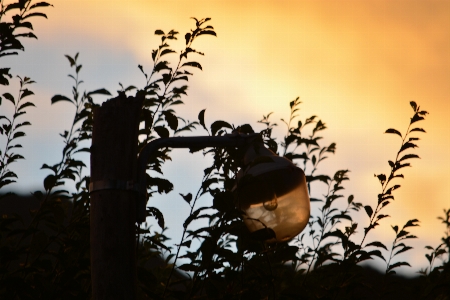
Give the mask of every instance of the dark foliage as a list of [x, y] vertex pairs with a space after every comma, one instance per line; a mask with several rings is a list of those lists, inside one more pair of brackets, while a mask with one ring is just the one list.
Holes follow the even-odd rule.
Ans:
[[[435, 248], [427, 245], [429, 268], [420, 271], [421, 277], [409, 280], [397, 276], [394, 269], [410, 265], [397, 257], [412, 248], [406, 244], [408, 239], [417, 238], [408, 231], [419, 222], [414, 218], [401, 227], [392, 226], [395, 233], [390, 251], [382, 242], [370, 240], [370, 234], [388, 215], [384, 212], [394, 199], [394, 193], [400, 186], [393, 182], [404, 177], [398, 170], [410, 165], [409, 160], [418, 156], [412, 152], [418, 146], [416, 134], [426, 132], [415, 125], [427, 115], [414, 101], [410, 103], [414, 111], [405, 134], [393, 128], [385, 132], [401, 137], [401, 145], [394, 160], [389, 161], [389, 173], [375, 175], [382, 188], [372, 203], [357, 203], [352, 195], [343, 197], [344, 184], [349, 178], [349, 170], [337, 170], [332, 176], [319, 173], [319, 165], [336, 151], [336, 143], [323, 144], [321, 135], [327, 125], [315, 115], [300, 121], [298, 114], [301, 103], [298, 98], [290, 102], [290, 119], [281, 121], [287, 126], [286, 134], [279, 143], [271, 134], [276, 125], [270, 120], [271, 112], [257, 123], [265, 125], [259, 134], [267, 147], [304, 168], [309, 190], [317, 184], [325, 184], [328, 192], [321, 198], [311, 198], [311, 203], [319, 208], [319, 215], [311, 216], [308, 227], [292, 241], [275, 244], [264, 243], [273, 236], [273, 231], [265, 229], [250, 233], [243, 223], [241, 211], [235, 207], [233, 188], [236, 184], [236, 174], [242, 166], [243, 148], [214, 148], [202, 151], [204, 155], [212, 158], [212, 165], [204, 170], [204, 176], [197, 190], [180, 194], [180, 201], [185, 201], [191, 207], [184, 223], [182, 237], [174, 249], [168, 248], [163, 214], [156, 207], [147, 207], [147, 216], [157, 220], [161, 230], [157, 231], [146, 225], [135, 227], [138, 246], [138, 296], [142, 299], [384, 299], [404, 298], [448, 299], [450, 282], [448, 260], [437, 266], [436, 260], [449, 252], [449, 209], [441, 219], [447, 230], [441, 244]], [[0, 299], [87, 299], [91, 297], [89, 239], [89, 177], [85, 173], [85, 166], [76, 154], [90, 151], [88, 147], [92, 132], [93, 110], [97, 105], [92, 98], [111, 93], [102, 88], [88, 92], [81, 90], [80, 72], [82, 67], [77, 54], [73, 56], [66, 55], [72, 70], [72, 96], [56, 95], [50, 100], [54, 105], [70, 105], [75, 109], [71, 127], [60, 134], [63, 140], [61, 159], [55, 163], [41, 166], [50, 173], [44, 180], [43, 189], [24, 199], [4, 194], [1, 200], [0, 239]], [[236, 133], [251, 134], [256, 131], [249, 123], [237, 126], [221, 120], [206, 124], [204, 109], [199, 113], [197, 121], [188, 121], [177, 115], [174, 109], [187, 94], [187, 82], [195, 69], [203, 69], [200, 63], [190, 58], [204, 54], [193, 48], [195, 40], [203, 35], [217, 36], [208, 19], [194, 19], [195, 27], [184, 35], [183, 48], [178, 53], [168, 44], [178, 39], [179, 32], [156, 30], [155, 34], [161, 38], [161, 43], [152, 53], [153, 69], [149, 72], [138, 66], [146, 80], [142, 87], [120, 85], [119, 95], [130, 93], [144, 97], [138, 143], [139, 149], [156, 138], [174, 136], [201, 126], [208, 135], [217, 136]], [[14, 116], [2, 116], [1, 134], [6, 136], [7, 143], [0, 154], [1, 187], [13, 182], [17, 176], [10, 168], [11, 163], [23, 157], [11, 151], [21, 145], [11, 145], [15, 139], [25, 135], [19, 127], [31, 124], [16, 119], [33, 103], [21, 99], [34, 94], [25, 87], [33, 82], [27, 77], [20, 79], [20, 89], [17, 99], [7, 92], [2, 96], [14, 105]], [[24, 19], [45, 14], [27, 12], [50, 4], [20, 0], [8, 6], [1, 6], [2, 14], [14, 10], [20, 11], [13, 23], [1, 22], [1, 54], [10, 55], [23, 48], [17, 38], [35, 36], [15, 34], [16, 27], [33, 28]], [[150, 159], [147, 166], [150, 171], [147, 189], [149, 197], [157, 193], [169, 193], [174, 187], [164, 176], [161, 167], [170, 157], [170, 149], [160, 149]], [[362, 267], [360, 263], [372, 259], [387, 261], [385, 275]], [[359, 241], [354, 238], [358, 225], [353, 219], [358, 211], [368, 216], [363, 238]], [[198, 199], [205, 195], [213, 198], [210, 206], [198, 206]], [[2, 80], [10, 78], [9, 72], [1, 69]], [[70, 193], [66, 185], [73, 182], [76, 190]], [[175, 57], [175, 64], [169, 63], [169, 57]], [[181, 257], [189, 263], [179, 264]]]

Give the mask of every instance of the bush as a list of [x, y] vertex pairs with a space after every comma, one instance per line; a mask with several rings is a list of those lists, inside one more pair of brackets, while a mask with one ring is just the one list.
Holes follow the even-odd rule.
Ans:
[[[299, 120], [298, 113], [301, 102], [298, 98], [290, 102], [290, 117], [283, 121], [287, 128], [285, 137], [279, 143], [271, 134], [275, 125], [268, 114], [258, 121], [266, 126], [259, 134], [268, 148], [302, 166], [305, 171], [309, 189], [314, 182], [325, 184], [328, 192], [323, 198], [311, 198], [312, 205], [318, 205], [320, 214], [311, 216], [308, 227], [291, 242], [266, 245], [267, 233], [263, 230], [251, 234], [243, 224], [241, 211], [230, 204], [234, 202], [232, 191], [241, 162], [242, 153], [236, 148], [216, 148], [205, 150], [203, 154], [212, 158], [212, 165], [206, 169], [197, 193], [179, 194], [190, 205], [181, 240], [171, 254], [166, 243], [164, 216], [156, 207], [147, 207], [147, 216], [156, 218], [161, 229], [159, 233], [148, 226], [136, 226], [138, 249], [138, 294], [141, 299], [179, 298], [308, 299], [415, 298], [444, 299], [450, 292], [449, 262], [436, 266], [436, 259], [449, 252], [450, 209], [441, 218], [447, 230], [441, 244], [436, 247], [427, 246], [429, 267], [420, 271], [421, 277], [410, 281], [394, 275], [397, 268], [410, 265], [405, 261], [396, 261], [400, 255], [413, 248], [406, 243], [416, 237], [409, 232], [419, 221], [413, 218], [402, 226], [392, 226], [395, 236], [391, 247], [370, 239], [370, 234], [387, 217], [386, 210], [399, 186], [397, 180], [404, 177], [399, 171], [418, 155], [413, 153], [418, 140], [417, 135], [426, 132], [416, 124], [428, 115], [414, 102], [410, 103], [413, 111], [408, 130], [402, 133], [392, 127], [385, 132], [401, 137], [401, 146], [394, 159], [389, 161], [389, 172], [374, 176], [381, 184], [376, 203], [361, 204], [351, 195], [346, 198], [341, 194], [348, 177], [349, 170], [338, 170], [332, 175], [319, 174], [319, 165], [336, 150], [336, 143], [322, 144], [322, 134], [327, 125], [315, 116]], [[50, 174], [44, 179], [42, 191], [35, 191], [30, 199], [30, 217], [22, 210], [3, 211], [0, 223], [0, 295], [6, 299], [44, 298], [54, 299], [90, 298], [89, 208], [90, 204], [88, 189], [90, 178], [84, 174], [86, 165], [77, 158], [77, 153], [91, 151], [84, 146], [92, 137], [93, 109], [98, 106], [93, 100], [96, 95], [112, 95], [103, 88], [85, 92], [81, 88], [79, 54], [72, 56], [66, 55], [72, 70], [73, 87], [71, 96], [55, 95], [51, 100], [53, 104], [63, 101], [72, 103], [75, 111], [72, 126], [60, 134], [63, 139], [62, 158], [55, 164], [43, 164], [42, 169], [48, 169]], [[133, 92], [146, 95], [141, 112], [138, 150], [155, 138], [172, 136], [201, 127], [211, 136], [231, 133], [250, 134], [255, 132], [251, 124], [233, 125], [221, 119], [205, 125], [205, 109], [198, 114], [198, 121], [190, 122], [177, 115], [174, 109], [187, 94], [187, 81], [195, 69], [202, 69], [201, 63], [190, 59], [203, 53], [193, 48], [194, 42], [201, 35], [217, 35], [207, 19], [195, 20], [195, 27], [184, 35], [185, 47], [177, 54], [168, 44], [180, 35], [175, 29], [168, 32], [156, 29], [155, 34], [161, 37], [161, 43], [152, 53], [154, 64], [151, 72], [146, 72], [142, 66], [138, 66], [146, 80], [145, 87], [120, 86], [119, 98]], [[17, 119], [26, 113], [25, 108], [34, 104], [22, 99], [33, 94], [27, 87], [34, 82], [26, 77], [19, 77], [20, 89], [17, 100], [9, 92], [1, 95], [14, 105], [13, 117], [1, 116], [2, 124], [0, 132], [7, 140], [1, 151], [0, 188], [12, 183], [17, 177], [10, 164], [23, 157], [11, 151], [22, 146], [11, 143], [25, 134], [20, 127], [32, 124]], [[9, 11], [20, 10], [13, 23], [1, 22], [1, 55], [11, 55], [23, 48], [17, 38], [35, 36], [31, 33], [15, 35], [15, 29], [22, 27], [32, 29], [31, 23], [22, 20], [32, 16], [46, 16], [41, 13], [28, 13], [32, 9], [51, 5], [43, 2], [32, 4], [30, 0], [20, 1], [1, 8], [1, 17]], [[172, 182], [162, 177], [156, 177], [165, 161], [170, 159], [170, 149], [162, 149], [150, 158], [148, 166], [153, 173], [147, 187], [149, 197], [156, 193], [169, 193], [173, 188]], [[385, 275], [361, 266], [360, 262], [376, 258], [386, 261]], [[354, 235], [359, 225], [354, 222], [355, 213], [360, 211], [367, 214], [363, 238], [357, 241]], [[213, 201], [211, 206], [198, 207], [197, 200], [204, 195], [210, 195]], [[12, 77], [7, 69], [1, 69], [0, 83], [7, 85]], [[191, 222], [206, 218], [209, 226], [194, 228]], [[14, 195], [4, 194], [1, 203], [19, 201]], [[76, 192], [70, 192], [66, 187], [68, 182], [75, 182]], [[176, 56], [175, 68], [165, 59]], [[201, 241], [198, 249], [190, 249], [194, 241]], [[178, 265], [178, 258], [185, 258], [189, 263]]]

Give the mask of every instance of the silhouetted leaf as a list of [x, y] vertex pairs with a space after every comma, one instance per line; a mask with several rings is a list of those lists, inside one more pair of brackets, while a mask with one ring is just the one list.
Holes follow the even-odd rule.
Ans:
[[395, 256], [403, 252], [405, 252], [411, 249], [413, 249], [413, 247], [408, 246], [404, 246], [404, 247], [396, 252], [395, 252], [393, 256]]
[[169, 111], [163, 111], [162, 113], [165, 117], [165, 119], [169, 126], [172, 130], [177, 130], [178, 126], [178, 119], [174, 114]]
[[400, 135], [398, 136], [402, 137], [401, 133], [397, 130], [392, 128], [388, 129], [384, 132], [386, 133], [390, 133]]
[[55, 186], [57, 179], [57, 177], [53, 175], [48, 175], [44, 180], [44, 187], [46, 191], [48, 191]]
[[37, 7], [43, 7], [54, 6], [46, 2], [39, 2], [37, 3], [36, 3], [30, 6], [29, 10], [30, 8], [30, 10]]
[[35, 104], [34, 104], [30, 102], [27, 102], [21, 105], [20, 106], [17, 110], [18, 111], [20, 111], [26, 107], [32, 106], [35, 107]]
[[23, 19], [27, 19], [26, 18], [39, 16], [42, 17], [47, 18], [46, 14], [37, 12], [33, 13], [31, 13], [27, 15], [25, 15], [21, 18]]
[[424, 117], [421, 117], [417, 112], [413, 117], [412, 119], [411, 117], [411, 122], [410, 122], [411, 124], [421, 120], [424, 120]]
[[318, 180], [324, 182], [324, 183], [328, 183], [329, 179], [330, 181], [331, 179], [329, 176], [325, 175], [319, 175], [315, 176], [307, 175], [306, 178], [306, 180], [308, 183], [311, 182]]
[[409, 148], [416, 148], [417, 146], [416, 144], [408, 142], [404, 143], [406, 144], [403, 144], [399, 152], [399, 153]]
[[381, 184], [385, 184], [384, 183], [386, 180], [386, 175], [384, 174], [381, 174], [377, 175], [373, 175], [378, 178]]
[[415, 113], [417, 110], [417, 106], [416, 102], [412, 101], [410, 101], [410, 104], [414, 111]]
[[205, 125], [204, 118], [205, 114], [205, 110], [207, 109], [203, 109], [203, 111], [202, 109], [198, 115], [198, 119], [201, 126], [207, 131], [208, 131]]
[[65, 57], [69, 60], [71, 68], [72, 67], [76, 64], [76, 63], [74, 59], [68, 55], [65, 55]]
[[193, 194], [189, 193], [185, 195], [184, 195], [180, 193], [179, 193], [186, 202], [190, 204], [190, 203], [192, 199], [192, 195]]
[[153, 128], [161, 138], [165, 138], [169, 137], [169, 132], [165, 127], [161, 126], [157, 126]]
[[62, 95], [56, 95], [52, 97], [51, 102], [53, 104], [60, 101], [67, 101], [73, 103], [73, 101], [67, 97]]
[[31, 91], [27, 89], [24, 89], [22, 92], [21, 97], [20, 95], [20, 99], [22, 99], [30, 95], [34, 95], [34, 92]]
[[4, 93], [3, 95], [6, 99], [10, 101], [15, 105], [15, 100], [13, 96], [9, 93]]
[[161, 229], [164, 229], [165, 227], [165, 223], [163, 214], [156, 208], [154, 207], [147, 207], [147, 212], [148, 210], [149, 215], [155, 217]]
[[373, 213], [373, 209], [368, 205], [364, 206], [364, 208], [368, 216], [371, 218]]
[[420, 221], [417, 219], [413, 219], [411, 220], [410, 220], [405, 224], [403, 228], [410, 227], [419, 226], [419, 224], [414, 224]]
[[169, 181], [165, 179], [161, 178], [153, 177], [149, 177], [151, 178], [147, 180], [147, 183], [151, 186], [157, 186], [157, 189], [158, 193], [169, 193], [172, 189], [173, 191], [173, 184]]
[[163, 31], [158, 29], [159, 30], [155, 30], [154, 34], [157, 35], [164, 35], [164, 32]]
[[188, 45], [191, 38], [191, 34], [190, 33], [186, 33], [185, 36], [186, 45]]
[[12, 140], [19, 137], [25, 136], [25, 133], [23, 132], [15, 132], [11, 140]]
[[406, 159], [415, 158], [420, 158], [418, 155], [414, 154], [408, 154], [404, 155], [401, 159], [400, 157], [399, 161], [402, 161]]
[[172, 53], [176, 53], [177, 52], [171, 49], [163, 49], [165, 50], [161, 51], [160, 56], [161, 56]]
[[376, 241], [374, 242], [372, 242], [366, 245], [367, 246], [373, 246], [383, 248], [386, 250], [388, 250], [386, 246], [380, 242]]
[[349, 205], [352, 201], [353, 203], [354, 198], [353, 194], [352, 196], [351, 194], [348, 198], [348, 203]]
[[424, 129], [420, 128], [414, 128], [409, 131], [411, 132], [415, 131], [424, 132], [425, 134], [426, 131]]
[[218, 131], [222, 128], [227, 128], [232, 129], [232, 126], [228, 123], [224, 121], [218, 120], [219, 121], [215, 121], [211, 126], [211, 132], [212, 136], [215, 136]]
[[217, 35], [214, 31], [210, 30], [204, 30], [206, 31], [201, 31], [198, 35], [198, 36], [203, 35], [210, 35], [217, 36]]
[[180, 266], [179, 265], [178, 269], [188, 272], [195, 272], [198, 268], [198, 267], [192, 264], [184, 264]]
[[96, 94], [109, 95], [110, 97], [111, 93], [109, 91], [103, 88], [102, 89], [98, 89], [87, 93], [88, 97], [89, 96]]
[[202, 66], [197, 62], [187, 62], [182, 65], [183, 66], [189, 66], [199, 68], [201, 70], [202, 70]]
[[410, 264], [406, 262], [396, 262], [398, 263], [394, 263], [394, 264], [389, 266], [388, 268], [388, 272], [389, 271], [395, 268], [402, 266], [410, 266]]

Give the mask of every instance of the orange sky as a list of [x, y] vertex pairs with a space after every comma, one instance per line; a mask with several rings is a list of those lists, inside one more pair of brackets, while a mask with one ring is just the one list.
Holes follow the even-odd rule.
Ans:
[[[413, 230], [422, 240], [415, 244], [413, 273], [426, 264], [423, 248], [424, 244], [437, 245], [444, 229], [436, 218], [444, 208], [450, 208], [450, 161], [448, 157], [450, 145], [450, 1], [302, 1], [235, 1], [65, 0], [54, 0], [54, 8], [47, 10], [49, 19], [36, 22], [35, 30], [40, 40], [25, 43], [26, 51], [22, 56], [29, 64], [20, 64], [16, 58], [8, 59], [17, 72], [31, 72], [40, 85], [36, 85], [37, 97], [42, 97], [41, 106], [50, 117], [42, 118], [42, 112], [35, 111], [36, 133], [51, 140], [60, 131], [55, 124], [66, 121], [61, 111], [64, 107], [49, 106], [49, 98], [54, 94], [70, 92], [70, 83], [64, 76], [70, 71], [63, 55], [80, 51], [87, 88], [105, 87], [111, 91], [118, 90], [117, 82], [137, 85], [145, 83], [136, 66], [141, 63], [148, 71], [151, 67], [151, 50], [159, 41], [153, 34], [155, 29], [181, 31], [180, 42], [173, 47], [181, 50], [184, 33], [194, 25], [190, 17], [210, 17], [219, 37], [201, 37], [195, 47], [207, 55], [198, 59], [203, 66], [203, 72], [196, 72], [190, 83], [189, 96], [179, 111], [193, 121], [201, 109], [207, 108], [206, 123], [222, 119], [238, 124], [249, 122], [254, 123], [272, 110], [274, 120], [288, 117], [288, 103], [299, 95], [302, 101], [301, 118], [317, 115], [329, 126], [324, 133], [326, 143], [337, 142], [337, 154], [323, 163], [323, 172], [331, 173], [339, 169], [351, 169], [351, 180], [346, 186], [346, 191], [355, 195], [356, 201], [374, 206], [380, 185], [372, 175], [389, 171], [387, 160], [394, 159], [400, 140], [395, 136], [382, 133], [392, 127], [404, 132], [412, 112], [408, 102], [414, 100], [431, 114], [419, 125], [426, 129], [416, 152], [423, 159], [412, 161], [413, 168], [405, 170], [401, 188], [396, 194], [396, 201], [385, 210], [391, 215], [373, 235], [389, 245], [394, 237], [390, 225], [403, 225], [408, 219], [419, 218], [422, 226]], [[189, 156], [178, 163], [188, 168], [193, 157]], [[167, 177], [174, 176], [181, 182], [185, 180], [169, 168]], [[285, 130], [279, 121], [277, 135], [281, 137]], [[29, 161], [37, 161], [40, 156], [34, 153]], [[368, 222], [363, 212], [360, 226]]]

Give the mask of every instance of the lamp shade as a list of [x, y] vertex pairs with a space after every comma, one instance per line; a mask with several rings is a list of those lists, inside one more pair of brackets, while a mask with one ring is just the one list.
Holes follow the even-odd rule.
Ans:
[[244, 213], [244, 221], [249, 230], [252, 232], [265, 228], [269, 228], [273, 230], [275, 234], [275, 238], [265, 241], [270, 243], [287, 241], [298, 235], [306, 226], [308, 222], [310, 214], [310, 202], [307, 188], [305, 175], [302, 169], [298, 168], [288, 159], [280, 157], [259, 143], [249, 148], [244, 159], [247, 163], [247, 167], [243, 168], [238, 175], [238, 181], [235, 190], [237, 205]]

